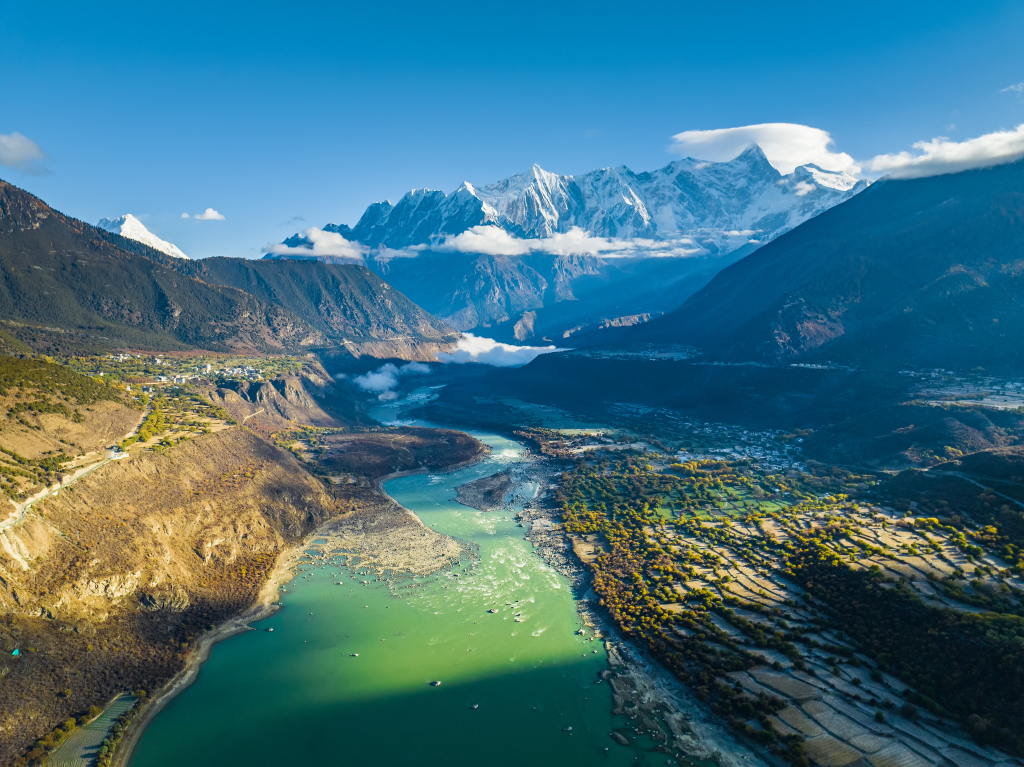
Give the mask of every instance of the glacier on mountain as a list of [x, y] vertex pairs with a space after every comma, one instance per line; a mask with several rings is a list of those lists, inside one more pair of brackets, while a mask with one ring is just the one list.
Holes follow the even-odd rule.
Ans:
[[127, 214], [115, 219], [102, 218], [98, 223], [97, 227], [139, 242], [163, 253], [178, 258], [188, 258], [188, 256], [173, 244], [158, 237], [148, 230], [140, 220], [131, 214]]

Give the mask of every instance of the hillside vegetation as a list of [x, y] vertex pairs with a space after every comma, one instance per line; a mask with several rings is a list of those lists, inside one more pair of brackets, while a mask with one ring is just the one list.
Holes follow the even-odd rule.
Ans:
[[794, 764], [847, 765], [933, 764], [975, 757], [990, 765], [1007, 759], [991, 746], [1022, 753], [1024, 580], [993, 552], [986, 530], [943, 518], [906, 518], [879, 507], [851, 502], [843, 491], [858, 492], [870, 478], [822, 466], [780, 471], [749, 461], [690, 460], [667, 465], [653, 456], [621, 458], [597, 451], [561, 477], [562, 519], [577, 554], [589, 566], [600, 602], [624, 633], [644, 645], [736, 730]]
[[110, 385], [108, 381], [79, 374], [65, 366], [41, 359], [22, 359], [0, 356], [0, 492], [10, 498], [20, 500], [59, 480], [70, 471], [76, 457], [100, 450], [120, 440], [135, 427], [141, 416], [138, 403], [131, 399], [122, 388]]
[[87, 349], [125, 348], [171, 350], [195, 348], [248, 353], [335, 349], [347, 354], [427, 359], [456, 340], [454, 332], [362, 267], [268, 261], [252, 266], [243, 259], [216, 259], [217, 265], [170, 258], [137, 242], [98, 229], [57, 212], [36, 197], [0, 181], [0, 314], [9, 347], [24, 346], [50, 353]]
[[322, 263], [318, 261], [268, 260], [255, 261], [227, 258], [212, 258], [199, 261], [171, 260], [173, 268], [209, 284], [237, 288], [265, 302], [282, 307], [306, 322], [326, 339], [325, 346], [351, 346], [353, 351], [370, 356], [433, 360], [435, 351], [458, 340], [458, 333], [429, 314], [363, 266]]
[[[329, 539], [351, 556], [427, 574], [457, 559], [464, 551], [456, 541], [423, 528], [420, 521], [377, 491], [371, 479], [397, 469], [446, 467], [481, 455], [486, 448], [465, 434], [435, 429], [383, 430], [369, 424], [358, 403], [313, 360], [306, 357], [245, 358], [208, 354], [79, 356], [63, 365], [47, 358], [0, 358], [0, 490], [15, 501], [32, 500], [14, 514], [0, 514], [0, 738], [0, 764], [42, 765], [48, 754], [119, 691], [143, 695], [141, 706], [186, 666], [206, 632], [254, 606], [281, 557], [329, 521]], [[114, 460], [104, 448], [116, 444], [127, 453]]]
[[621, 341], [683, 342], [697, 346], [716, 360], [789, 361], [815, 357], [889, 368], [911, 364], [949, 368], [1021, 369], [1024, 353], [1018, 339], [1024, 336], [1024, 260], [1024, 160], [1012, 164], [922, 179], [882, 180], [864, 192], [810, 220], [719, 273], [677, 311], [634, 332], [621, 333]]
[[148, 451], [99, 469], [38, 506], [22, 525], [3, 532], [5, 551], [0, 551], [3, 587], [0, 591], [0, 641], [7, 654], [20, 647], [21, 656], [4, 661], [0, 698], [0, 761], [8, 763], [18, 750], [59, 723], [124, 689], [155, 690], [180, 669], [198, 635], [251, 605], [284, 547], [301, 539], [318, 524], [341, 512], [341, 505], [324, 484], [308, 475], [290, 455], [237, 428], [184, 441], [168, 452]]

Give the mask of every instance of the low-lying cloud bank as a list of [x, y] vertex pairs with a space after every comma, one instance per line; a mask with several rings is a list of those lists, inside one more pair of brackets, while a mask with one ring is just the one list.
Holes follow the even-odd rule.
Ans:
[[342, 258], [348, 258], [357, 263], [361, 263], [370, 252], [370, 248], [357, 242], [351, 242], [338, 233], [325, 231], [317, 227], [311, 227], [302, 233], [309, 245], [297, 246], [290, 246], [284, 243], [270, 243], [263, 249], [264, 253], [276, 255], [297, 255], [309, 257], [327, 256]]
[[[704, 254], [708, 251], [689, 237], [668, 240], [638, 239], [627, 240], [592, 236], [578, 227], [544, 238], [526, 239], [518, 238], [495, 225], [479, 225], [457, 235], [449, 235], [429, 245], [416, 245], [398, 249], [381, 247], [377, 248], [377, 258], [410, 258], [418, 256], [424, 251], [465, 253], [498, 256], [520, 256], [532, 253], [548, 253], [558, 255], [591, 255], [607, 258], [660, 257], [686, 257]], [[263, 253], [283, 256], [328, 257], [348, 259], [354, 263], [361, 263], [372, 257], [373, 249], [360, 243], [348, 240], [339, 234], [312, 227], [302, 232], [306, 242], [298, 246], [291, 246], [284, 243], [271, 243], [264, 247]], [[728, 238], [746, 236], [738, 232], [725, 232]]]
[[702, 254], [708, 252], [689, 237], [668, 240], [658, 240], [637, 238], [628, 240], [591, 236], [579, 227], [572, 227], [567, 233], [557, 233], [545, 238], [521, 239], [494, 225], [479, 225], [457, 235], [446, 237], [443, 241], [430, 247], [435, 251], [459, 252], [500, 256], [519, 256], [537, 252], [559, 255], [591, 255], [606, 258], [618, 258], [670, 256], [684, 257]]
[[952, 141], [945, 137], [939, 137], [913, 144], [916, 153], [904, 151], [894, 154], [881, 154], [864, 164], [866, 169], [876, 173], [884, 173], [894, 178], [917, 178], [944, 174], [1008, 163], [1024, 157], [1024, 123], [1011, 130], [998, 131], [960, 142]]
[[[529, 363], [539, 355], [559, 351], [555, 346], [540, 347], [518, 346], [498, 342], [491, 339], [463, 333], [454, 352], [437, 354], [437, 362], [444, 364], [458, 364], [477, 363], [500, 367], [518, 367]], [[427, 375], [432, 373], [431, 365], [419, 362], [410, 362], [400, 366], [392, 363], [387, 363], [370, 372], [352, 377], [351, 381], [361, 390], [377, 395], [378, 400], [385, 402], [397, 399], [399, 395], [395, 390], [403, 377]], [[336, 378], [343, 379], [348, 377], [340, 373]]]
[[543, 347], [519, 346], [502, 343], [489, 338], [475, 336], [469, 333], [463, 333], [454, 352], [437, 354], [439, 362], [456, 364], [479, 363], [501, 367], [515, 367], [527, 364], [540, 355], [560, 351], [554, 345]]
[[411, 362], [401, 366], [390, 363], [384, 365], [373, 371], [352, 378], [353, 383], [364, 391], [378, 394], [378, 399], [382, 401], [389, 401], [397, 398], [398, 394], [392, 390], [398, 386], [400, 377], [412, 375], [426, 375], [432, 372], [428, 364], [416, 362]]

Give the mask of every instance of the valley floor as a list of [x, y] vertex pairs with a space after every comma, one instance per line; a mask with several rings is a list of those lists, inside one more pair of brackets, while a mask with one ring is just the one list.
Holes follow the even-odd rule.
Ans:
[[[826, 466], [802, 456], [798, 435], [705, 423], [664, 412], [651, 421], [652, 408], [621, 403], [608, 408], [608, 421], [518, 399], [477, 398], [475, 406], [443, 399], [425, 408], [435, 418], [475, 415], [493, 428], [495, 417], [504, 418], [552, 462], [547, 474], [553, 501], [525, 510], [521, 519], [552, 564], [592, 589], [585, 600], [602, 632], [624, 636], [623, 655], [648, 656], [647, 668], [668, 669], [686, 685], [669, 684], [683, 700], [692, 693], [699, 699], [689, 718], [724, 724], [769, 762], [814, 763], [823, 767], [957, 765], [974, 767], [1019, 764], [1024, 704], [1016, 684], [1024, 669], [1018, 645], [1024, 640], [1024, 573], [1015, 548], [1012, 506], [1003, 505], [1004, 529], [970, 521], [985, 518], [985, 498], [1002, 500], [980, 482], [963, 481], [945, 502], [934, 479], [929, 493], [907, 501], [908, 488], [881, 474]], [[647, 679], [637, 697], [626, 680], [618, 694], [633, 705], [643, 727], [677, 739], [695, 731], [692, 722], [677, 730], [663, 713], [675, 710]], [[705, 757], [716, 732], [706, 730], [688, 754]], [[961, 654], [958, 643], [977, 643], [987, 631], [987, 638]]]

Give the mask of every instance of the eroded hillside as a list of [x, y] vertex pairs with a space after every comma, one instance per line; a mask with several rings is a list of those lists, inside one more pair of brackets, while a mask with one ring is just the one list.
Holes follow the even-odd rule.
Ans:
[[[318, 364], [304, 358], [243, 361], [119, 356], [70, 360], [73, 367], [98, 371], [91, 377], [42, 359], [8, 360], [0, 400], [10, 417], [0, 416], [0, 470], [13, 512], [0, 521], [0, 683], [0, 764], [39, 764], [89, 710], [126, 690], [156, 693], [187, 665], [207, 631], [273, 596], [265, 588], [276, 565], [323, 524], [333, 547], [387, 568], [427, 573], [452, 563], [464, 553], [459, 543], [424, 528], [416, 517], [382, 495], [370, 479], [384, 473], [367, 467], [406, 468], [406, 451], [393, 441], [414, 444], [419, 463], [439, 467], [478, 457], [484, 447], [470, 437], [449, 445], [454, 434], [425, 429], [399, 434], [358, 425], [365, 416]], [[329, 478], [335, 467], [320, 466], [318, 454], [274, 444], [292, 431], [305, 443], [319, 436], [342, 435], [353, 466], [345, 478]]]

